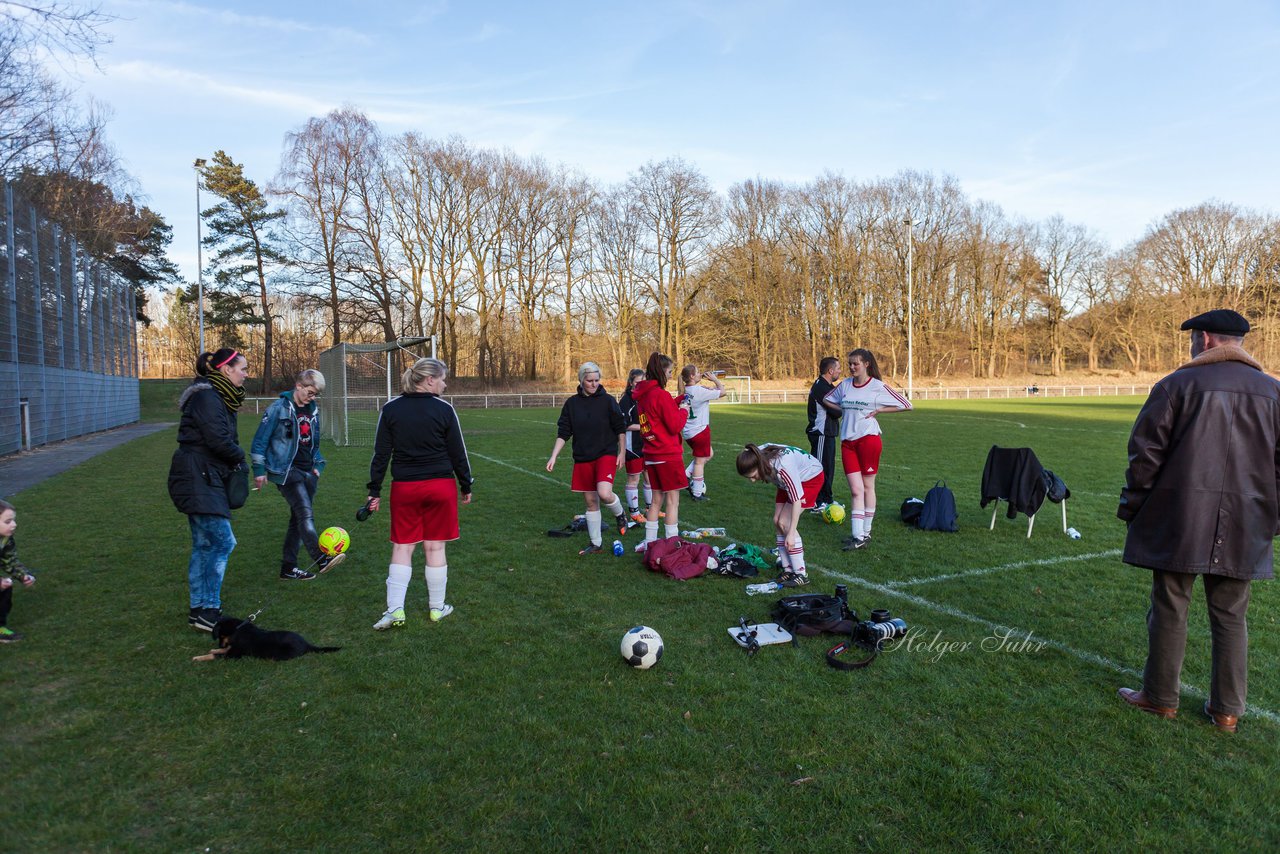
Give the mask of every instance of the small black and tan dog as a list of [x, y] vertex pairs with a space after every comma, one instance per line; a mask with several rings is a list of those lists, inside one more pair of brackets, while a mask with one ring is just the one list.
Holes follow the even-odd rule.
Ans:
[[219, 646], [207, 654], [193, 657], [194, 661], [212, 661], [219, 657], [235, 658], [252, 657], [282, 661], [292, 659], [308, 653], [326, 653], [340, 650], [337, 646], [316, 647], [296, 632], [263, 630], [252, 622], [232, 617], [222, 616], [215, 625], [212, 633]]

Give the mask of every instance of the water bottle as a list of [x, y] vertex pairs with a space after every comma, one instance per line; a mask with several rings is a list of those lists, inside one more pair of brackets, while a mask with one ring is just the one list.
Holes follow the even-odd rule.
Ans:
[[680, 532], [680, 536], [685, 539], [701, 539], [704, 535], [702, 529], [694, 529], [690, 530], [685, 530]]
[[782, 585], [775, 581], [747, 585], [745, 589], [748, 596], [772, 593], [782, 589]]
[[1068, 537], [1074, 540], [1077, 540], [1081, 538], [1080, 532], [1073, 527], [1067, 529], [1066, 533]]
[[624, 553], [624, 546], [620, 540], [614, 539], [612, 546], [612, 551], [615, 556], [622, 556]]
[[699, 529], [705, 537], [717, 537], [722, 538], [726, 536], [726, 532], [724, 528], [720, 527], [708, 527]]

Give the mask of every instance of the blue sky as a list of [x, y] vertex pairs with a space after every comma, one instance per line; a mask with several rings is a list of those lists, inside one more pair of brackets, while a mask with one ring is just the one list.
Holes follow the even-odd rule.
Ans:
[[1163, 214], [1213, 198], [1272, 213], [1280, 206], [1280, 2], [1095, 2], [671, 2], [292, 2], [104, 0], [102, 10], [115, 16], [99, 66], [73, 69], [80, 92], [111, 105], [110, 136], [152, 205], [174, 225], [173, 257], [191, 279], [195, 272], [195, 160], [223, 148], [263, 185], [276, 174], [285, 133], [343, 103], [363, 109], [388, 135], [413, 130], [440, 139], [456, 133], [479, 146], [505, 148], [573, 167], [606, 183], [620, 181], [645, 162], [678, 155], [701, 169], [721, 189], [755, 176], [801, 183], [829, 170], [862, 181], [910, 169], [955, 175], [971, 198], [997, 202], [1011, 215], [1039, 220], [1057, 214], [1090, 227], [1115, 248], [1132, 241]]

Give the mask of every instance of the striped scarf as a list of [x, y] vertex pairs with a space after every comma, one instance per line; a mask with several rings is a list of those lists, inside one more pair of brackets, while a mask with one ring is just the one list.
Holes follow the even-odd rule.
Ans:
[[213, 387], [229, 410], [234, 413], [241, 407], [246, 397], [246, 393], [243, 388], [235, 387], [220, 371], [214, 371], [206, 376]]

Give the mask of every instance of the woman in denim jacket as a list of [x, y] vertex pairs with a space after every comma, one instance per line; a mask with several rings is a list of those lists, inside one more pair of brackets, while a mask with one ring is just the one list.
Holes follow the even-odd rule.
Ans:
[[[264, 414], [251, 444], [251, 458], [256, 488], [260, 489], [269, 480], [276, 485], [290, 507], [290, 521], [284, 539], [280, 575], [281, 580], [311, 580], [316, 575], [308, 570], [311, 566], [323, 573], [334, 567], [345, 558], [345, 553], [326, 555], [320, 550], [313, 512], [313, 504], [319, 477], [326, 464], [320, 450], [320, 415], [316, 401], [325, 386], [325, 379], [318, 370], [308, 369], [296, 375], [294, 389], [281, 393]], [[312, 561], [308, 569], [299, 568], [297, 564], [300, 545], [305, 547]]]

